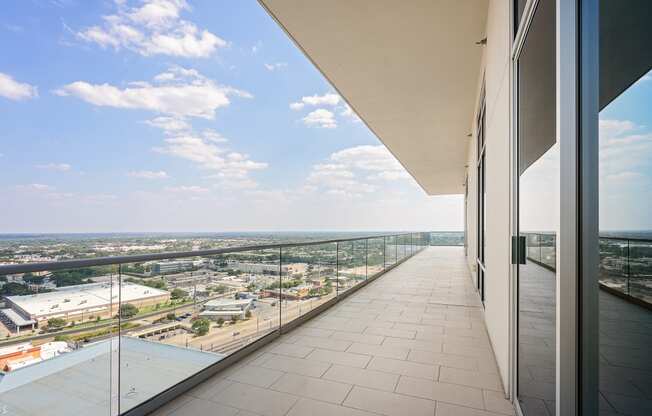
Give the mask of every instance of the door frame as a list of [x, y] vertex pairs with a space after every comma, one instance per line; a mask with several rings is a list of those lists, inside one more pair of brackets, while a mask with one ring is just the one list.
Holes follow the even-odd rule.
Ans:
[[[579, 308], [587, 308], [580, 295], [579, 276], [587, 276], [595, 257], [589, 254], [593, 237], [597, 243], [597, 174], [594, 186], [580, 186], [580, 179], [588, 174], [590, 178], [597, 172], [597, 156], [592, 162], [580, 164], [580, 160], [587, 160], [588, 155], [597, 155], [597, 145], [580, 147], [580, 122], [586, 138], [597, 132], [597, 117], [594, 130], [586, 122], [587, 118], [583, 111], [580, 120], [580, 79], [579, 75], [580, 3], [593, 2], [598, 0], [556, 0], [556, 133], [560, 148], [560, 184], [559, 190], [560, 214], [557, 241], [556, 311], [556, 414], [566, 416], [579, 415], [580, 371], [585, 372], [589, 366], [579, 364], [587, 358], [580, 355], [580, 339], [595, 329], [582, 328], [582, 336], [579, 336]], [[518, 59], [538, 3], [545, 0], [527, 0], [520, 22], [516, 22], [516, 3], [510, 0], [509, 12], [511, 48], [509, 71], [510, 81], [510, 208], [511, 236], [517, 236], [519, 228], [518, 219]], [[510, 348], [509, 395], [519, 415], [523, 415], [517, 396], [518, 376], [518, 265], [511, 264], [510, 273]], [[587, 64], [597, 61], [595, 52], [585, 51], [583, 47], [581, 61]], [[593, 99], [585, 94], [588, 86], [582, 85], [582, 100]], [[597, 19], [597, 12], [581, 9], [582, 15], [593, 12], [590, 18]], [[592, 94], [597, 94], [597, 83], [596, 87]], [[590, 235], [595, 228], [595, 236]], [[580, 240], [585, 243], [580, 247]]]

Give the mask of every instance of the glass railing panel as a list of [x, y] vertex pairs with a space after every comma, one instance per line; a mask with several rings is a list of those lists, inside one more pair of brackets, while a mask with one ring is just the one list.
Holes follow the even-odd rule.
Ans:
[[629, 295], [642, 300], [652, 305], [652, 242], [648, 241], [629, 240], [629, 256], [627, 265], [629, 272]]
[[459, 232], [445, 231], [443, 232], [430, 232], [428, 238], [429, 241], [428, 244], [434, 246], [464, 246], [464, 232]]
[[144, 273], [134, 264], [124, 265], [120, 294], [121, 311], [120, 410], [125, 412], [220, 360], [272, 331], [278, 330], [279, 322], [279, 260], [278, 249], [249, 251], [212, 256], [201, 256], [149, 262], [146, 266], [149, 271]]
[[0, 316], [3, 339], [0, 343], [0, 405], [3, 414], [14, 415], [41, 416], [47, 414], [87, 414], [108, 415], [117, 414], [118, 398], [117, 366], [119, 354], [118, 329], [118, 302], [119, 269], [117, 265], [14, 274], [1, 288], [5, 301]]
[[553, 269], [556, 269], [556, 235], [551, 233], [539, 234], [540, 254], [541, 258], [540, 262], [545, 265]]
[[396, 261], [396, 247], [395, 237], [393, 236], [387, 236], [386, 239], [385, 249], [386, 253], [386, 265], [388, 266], [392, 266]]
[[351, 288], [355, 287], [364, 282], [367, 276], [366, 239], [356, 240], [350, 242], [350, 257], [345, 269], [341, 270], [340, 276], [346, 276], [347, 280], [347, 290]]
[[526, 239], [526, 254], [528, 259], [536, 262], [541, 263], [541, 254], [540, 235], [536, 233], [527, 233], [523, 235], [525, 235]]
[[368, 277], [371, 277], [384, 270], [384, 242], [383, 238], [370, 238], [367, 243], [368, 247], [367, 266]]
[[308, 245], [288, 248], [283, 248], [283, 271], [282, 280], [283, 284], [282, 323], [285, 324], [309, 312], [318, 306], [335, 297], [335, 289], [333, 282], [335, 275], [334, 265], [335, 259], [335, 244]]
[[606, 286], [624, 293], [628, 294], [628, 241], [624, 239], [623, 240], [615, 239], [610, 239], [600, 238], [600, 283]]

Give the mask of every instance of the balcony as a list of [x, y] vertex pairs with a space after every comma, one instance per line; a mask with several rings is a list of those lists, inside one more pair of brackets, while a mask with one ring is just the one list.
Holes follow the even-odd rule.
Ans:
[[[513, 408], [505, 396], [484, 324], [483, 309], [468, 272], [463, 247], [429, 247], [426, 234], [412, 234], [250, 248], [231, 248], [209, 253], [176, 255], [174, 268], [186, 268], [180, 257], [196, 262], [191, 271], [167, 270], [166, 283], [186, 292], [185, 300], [157, 298], [157, 305], [137, 297], [142, 285], [132, 282], [144, 265], [143, 258], [119, 263], [116, 274], [87, 287], [30, 296], [58, 311], [48, 319], [30, 315], [38, 324], [40, 333], [24, 329], [20, 341], [57, 347], [64, 339], [72, 351], [59, 351], [51, 358], [19, 365], [9, 360], [4, 364], [17, 367], [4, 373], [0, 385], [0, 405], [8, 415], [59, 414], [93, 414], [222, 415], [383, 414], [438, 415], [457, 414], [513, 414]], [[258, 282], [233, 302], [237, 289], [204, 293], [209, 272], [222, 276], [269, 276], [270, 282]], [[48, 298], [65, 292], [64, 304], [85, 302], [89, 296], [101, 297], [107, 291], [109, 305], [92, 305], [85, 318]], [[80, 260], [75, 271], [87, 264], [116, 265], [116, 258]], [[17, 311], [31, 312], [29, 299], [8, 298]], [[50, 333], [46, 325], [55, 323], [54, 317], [77, 322]], [[293, 286], [300, 269], [312, 288]], [[197, 330], [194, 323], [208, 319], [208, 334]], [[135, 316], [125, 315], [127, 303], [139, 306]], [[152, 298], [161, 295], [154, 286], [144, 289]], [[252, 310], [246, 299], [254, 293], [259, 295]], [[53, 270], [52, 264], [19, 266]], [[14, 348], [18, 340], [4, 341], [2, 348]]]
[[429, 247], [329, 309], [284, 335], [156, 411], [155, 415], [253, 414], [258, 415], [429, 415], [483, 415], [514, 414], [512, 404], [506, 400], [484, 324], [483, 310], [469, 275], [462, 247]]

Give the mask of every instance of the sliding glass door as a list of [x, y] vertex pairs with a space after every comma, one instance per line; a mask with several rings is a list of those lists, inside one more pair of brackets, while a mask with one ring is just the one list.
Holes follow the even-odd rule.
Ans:
[[516, 392], [519, 406], [525, 416], [549, 416], [555, 414], [556, 362], [556, 287], [557, 283], [556, 252], [559, 223], [559, 147], [556, 134], [556, 44], [555, 1], [541, 0], [523, 12], [515, 50], [517, 164], [518, 238], [515, 242], [521, 249], [517, 275], [517, 330], [516, 341], [517, 369]]
[[[593, 174], [583, 176], [584, 186], [598, 189], [598, 215], [581, 217], [585, 224], [593, 222], [592, 235], [583, 235], [585, 241], [596, 240], [595, 256], [587, 256], [595, 263], [581, 276], [579, 292], [583, 305], [580, 328], [594, 328], [589, 332], [580, 332], [582, 373], [580, 409], [582, 415], [622, 415], [639, 416], [652, 415], [652, 230], [652, 113], [652, 4], [649, 0], [582, 0], [582, 33], [587, 35], [582, 44], [583, 69], [580, 73], [582, 84], [588, 86], [583, 92], [582, 114], [583, 125], [595, 127], [584, 129], [592, 134], [581, 135], [582, 144], [596, 144], [596, 151], [583, 157], [582, 164], [598, 166]], [[600, 55], [590, 60], [596, 50]], [[598, 94], [590, 94], [597, 88]]]

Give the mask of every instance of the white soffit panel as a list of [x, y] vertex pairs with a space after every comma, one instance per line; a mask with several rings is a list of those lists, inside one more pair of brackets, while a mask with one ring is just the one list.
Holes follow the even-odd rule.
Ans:
[[482, 48], [475, 43], [484, 38], [488, 4], [485, 0], [258, 0], [312, 61], [369, 127], [397, 158], [429, 195], [462, 194], [469, 139], [476, 102]]

